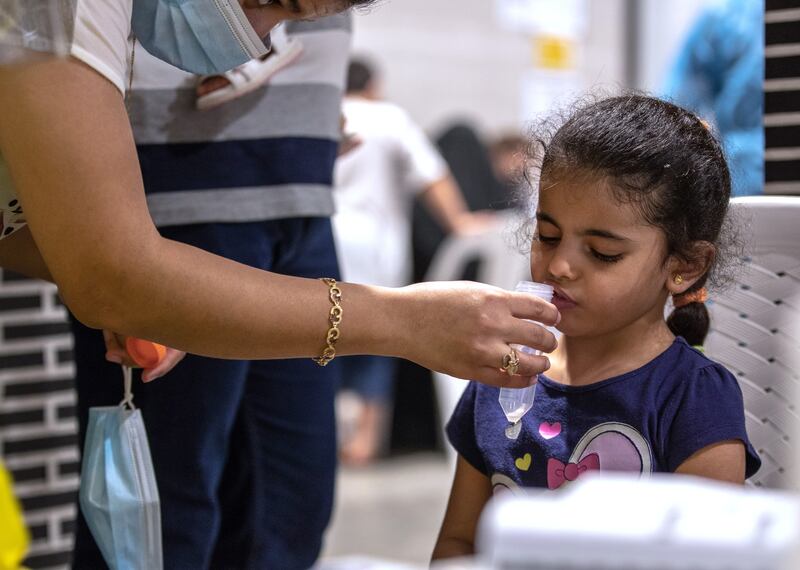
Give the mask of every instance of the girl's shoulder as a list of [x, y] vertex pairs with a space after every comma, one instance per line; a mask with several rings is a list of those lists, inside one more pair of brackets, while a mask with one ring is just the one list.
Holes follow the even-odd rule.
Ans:
[[666, 408], [672, 408], [680, 403], [684, 405], [691, 400], [706, 400], [710, 403], [715, 402], [719, 405], [732, 405], [737, 408], [743, 407], [742, 394], [737, 377], [722, 364], [713, 360], [696, 347], [692, 347], [679, 337], [675, 343], [672, 358], [665, 362], [658, 380], [654, 385], [657, 400], [661, 400]]
[[668, 372], [664, 375], [672, 378], [677, 382], [687, 382], [705, 379], [709, 381], [715, 379], [736, 382], [735, 376], [722, 364], [710, 358], [701, 347], [690, 346], [683, 338], [677, 336], [671, 348], [670, 356], [663, 364], [663, 368]]

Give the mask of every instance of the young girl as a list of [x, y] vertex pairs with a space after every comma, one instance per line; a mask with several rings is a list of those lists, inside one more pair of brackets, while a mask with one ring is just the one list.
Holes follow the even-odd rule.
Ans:
[[[705, 284], [724, 259], [725, 222], [730, 194], [730, 175], [719, 144], [698, 117], [668, 102], [637, 95], [610, 98], [584, 106], [559, 128], [549, 142], [538, 139], [539, 200], [531, 254], [533, 280], [551, 285], [562, 318], [557, 328], [563, 333], [547, 374], [540, 377], [533, 406], [521, 421], [521, 430], [511, 430], [498, 401], [498, 388], [469, 384], [446, 429], [459, 456], [448, 508], [433, 555], [434, 559], [473, 553], [477, 520], [486, 502], [498, 489], [524, 487], [559, 488], [589, 471], [671, 472], [690, 474], [742, 484], [761, 464], [746, 435], [742, 394], [734, 377], [724, 367], [706, 358], [699, 348], [708, 330]], [[666, 322], [663, 315], [669, 295], [676, 307]]]

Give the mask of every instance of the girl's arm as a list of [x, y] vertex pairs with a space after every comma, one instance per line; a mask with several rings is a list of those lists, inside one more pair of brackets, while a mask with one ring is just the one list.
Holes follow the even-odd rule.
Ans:
[[447, 508], [440, 532], [432, 556], [432, 560], [455, 557], [474, 554], [474, 544], [478, 520], [485, 505], [492, 496], [492, 490], [490, 480], [459, 455], [457, 461], [456, 471]]
[[694, 475], [731, 483], [743, 484], [745, 480], [745, 445], [739, 440], [729, 440], [708, 446], [693, 454], [676, 469], [675, 473]]
[[[44, 266], [57, 284], [67, 306], [87, 325], [151, 340], [192, 353], [221, 358], [249, 359], [318, 356], [323, 348], [330, 304], [326, 285], [317, 280], [293, 278], [258, 270], [161, 237], [149, 216], [133, 136], [120, 92], [97, 72], [74, 60], [52, 60], [13, 67], [0, 67], [0, 152], [7, 162], [30, 227], [29, 247], [35, 244], [43, 263], [30, 259], [28, 273], [42, 276]], [[338, 351], [342, 354], [382, 354], [407, 358], [432, 369], [497, 385], [526, 385], [528, 378], [510, 378], [498, 370], [511, 342], [551, 351], [557, 345], [552, 334], [522, 318], [552, 324], [557, 320], [556, 308], [533, 298], [473, 284], [427, 284], [397, 290], [355, 285], [342, 285], [344, 314]], [[520, 353], [520, 373], [529, 377], [547, 368], [547, 358]], [[0, 260], [10, 256], [11, 240], [0, 240]], [[16, 259], [16, 267], [25, 271], [24, 260]]]

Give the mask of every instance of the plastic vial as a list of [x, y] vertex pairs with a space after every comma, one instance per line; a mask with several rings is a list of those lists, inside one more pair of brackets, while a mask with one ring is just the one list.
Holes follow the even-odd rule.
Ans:
[[[534, 399], [536, 384], [523, 388], [500, 388], [499, 402], [510, 425], [514, 427], [532, 407]], [[552, 301], [553, 289], [550, 285], [527, 281], [522, 281], [517, 284], [515, 291], [529, 293], [537, 296], [548, 302]], [[518, 345], [511, 345], [514, 350], [532, 355], [536, 355], [541, 352], [530, 347]]]

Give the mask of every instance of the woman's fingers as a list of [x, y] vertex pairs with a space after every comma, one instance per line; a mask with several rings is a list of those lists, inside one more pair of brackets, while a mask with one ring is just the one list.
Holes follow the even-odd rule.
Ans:
[[[549, 361], [546, 357], [542, 356], [531, 357], [530, 355], [523, 355], [533, 359], [533, 362], [526, 362], [522, 355], [520, 355], [520, 363], [517, 375], [510, 375], [500, 368], [484, 367], [478, 370], [472, 379], [481, 383], [502, 388], [524, 388], [536, 383], [539, 374], [549, 368]], [[537, 372], [530, 372], [533, 370]]]
[[511, 292], [509, 304], [511, 309], [512, 315], [518, 318], [532, 320], [540, 323], [546, 326], [556, 326], [560, 321], [561, 316], [558, 310], [554, 305], [529, 293]]
[[558, 344], [556, 337], [552, 332], [537, 323], [517, 319], [512, 323], [505, 339], [509, 345], [519, 345], [543, 352], [548, 353], [553, 351], [557, 348]]
[[520, 350], [516, 349], [515, 352], [518, 358], [519, 362], [517, 370], [517, 374], [525, 378], [531, 378], [535, 379], [540, 373], [547, 371], [550, 367], [550, 359], [545, 355], [533, 355], [525, 353]]
[[171, 370], [185, 357], [186, 352], [170, 348], [167, 348], [166, 355], [159, 364], [152, 368], [145, 369], [142, 374], [142, 380], [146, 383], [157, 379], [163, 376]]
[[[125, 337], [107, 330], [103, 330], [103, 336], [106, 347], [106, 360], [118, 364], [133, 368], [141, 367], [132, 359], [125, 346]], [[182, 351], [170, 348], [167, 348], [165, 357], [154, 367], [144, 369], [142, 375], [143, 382], [147, 383], [163, 376], [171, 370], [185, 357], [186, 353]]]
[[106, 347], [106, 352], [105, 357], [107, 361], [135, 368], [136, 364], [130, 356], [124, 346], [124, 337], [121, 337], [112, 332], [107, 330], [103, 330], [103, 336]]

